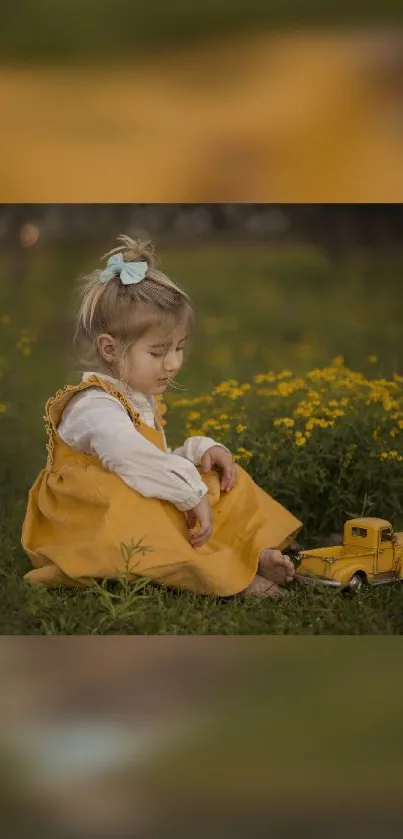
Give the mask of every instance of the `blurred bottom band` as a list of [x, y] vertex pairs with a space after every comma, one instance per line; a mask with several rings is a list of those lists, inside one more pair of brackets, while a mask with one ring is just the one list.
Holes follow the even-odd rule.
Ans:
[[245, 801], [242, 807], [210, 809], [201, 805], [191, 813], [188, 809], [160, 810], [158, 801], [154, 801], [155, 813], [146, 815], [142, 812], [123, 817], [116, 813], [114, 820], [98, 818], [66, 819], [62, 823], [52, 819], [30, 820], [21, 813], [9, 811], [7, 817], [0, 811], [3, 829], [0, 835], [13, 839], [27, 839], [40, 830], [43, 839], [56, 835], [62, 839], [74, 839], [83, 835], [103, 839], [117, 839], [121, 837], [141, 837], [147, 839], [218, 839], [266, 839], [271, 836], [280, 839], [303, 839], [314, 836], [318, 839], [362, 839], [400, 839], [402, 819], [401, 807], [380, 804], [376, 807], [368, 807], [366, 802], [353, 804], [337, 812], [323, 801], [318, 801], [316, 806], [296, 808], [293, 802], [293, 794], [290, 788], [288, 801], [284, 803], [282, 809], [271, 807], [250, 809]]

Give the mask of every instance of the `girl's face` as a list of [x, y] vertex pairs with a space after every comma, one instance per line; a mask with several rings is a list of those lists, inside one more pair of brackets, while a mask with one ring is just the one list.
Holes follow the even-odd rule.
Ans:
[[128, 381], [132, 388], [148, 395], [156, 395], [164, 392], [168, 385], [170, 380], [174, 378], [182, 366], [184, 349], [186, 337], [186, 327], [178, 326], [171, 333], [168, 340], [157, 327], [151, 329], [134, 344], [129, 351], [127, 360], [128, 364]]

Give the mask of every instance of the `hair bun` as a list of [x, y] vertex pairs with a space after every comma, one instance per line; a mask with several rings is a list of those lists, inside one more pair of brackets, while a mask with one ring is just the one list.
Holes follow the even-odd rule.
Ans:
[[151, 241], [144, 241], [140, 239], [135, 240], [126, 235], [122, 234], [117, 237], [118, 241], [122, 243], [123, 247], [118, 248], [122, 253], [125, 262], [140, 261], [146, 261], [149, 268], [155, 268], [155, 262], [154, 247]]

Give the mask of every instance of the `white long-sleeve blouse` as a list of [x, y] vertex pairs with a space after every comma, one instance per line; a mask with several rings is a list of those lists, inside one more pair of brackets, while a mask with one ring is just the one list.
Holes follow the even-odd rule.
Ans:
[[[200, 463], [203, 455], [212, 445], [219, 445], [211, 437], [197, 436], [186, 439], [183, 445], [173, 450], [162, 451], [142, 435], [135, 427], [121, 402], [115, 397], [99, 388], [94, 387], [75, 394], [65, 408], [58, 427], [58, 433], [62, 440], [75, 449], [84, 453], [98, 456], [106, 468], [116, 473], [131, 487], [144, 496], [157, 498], [169, 501], [182, 511], [193, 509], [207, 492], [207, 487], [196, 468]], [[113, 384], [116, 389], [123, 393], [140, 415], [143, 422], [152, 427], [156, 427], [154, 416], [155, 402], [153, 398], [134, 390], [127, 392], [119, 381], [107, 375], [96, 373], [100, 377]], [[83, 374], [84, 381], [95, 373], [88, 372]]]

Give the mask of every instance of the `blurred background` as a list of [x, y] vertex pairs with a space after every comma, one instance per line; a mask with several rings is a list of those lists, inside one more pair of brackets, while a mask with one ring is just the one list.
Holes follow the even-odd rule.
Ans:
[[371, 638], [317, 639], [211, 638], [11, 638], [0, 638], [0, 674], [3, 686], [0, 698], [0, 808], [1, 836], [28, 838], [40, 832], [42, 836], [157, 837], [262, 837], [272, 836], [367, 837], [394, 839], [401, 835], [400, 789], [402, 765], [401, 678], [399, 639]]
[[0, 38], [0, 92], [2, 104], [0, 188], [3, 201], [187, 201], [271, 201], [276, 202], [401, 201], [403, 193], [402, 137], [403, 43], [399, 2], [392, 0], [379, 4], [354, 0], [348, 3], [293, 2], [208, 0], [190, 5], [181, 0], [131, 3], [127, 0], [60, 0], [56, 7], [48, 0], [18, 0], [5, 10]]

